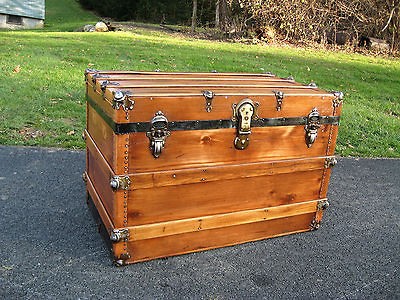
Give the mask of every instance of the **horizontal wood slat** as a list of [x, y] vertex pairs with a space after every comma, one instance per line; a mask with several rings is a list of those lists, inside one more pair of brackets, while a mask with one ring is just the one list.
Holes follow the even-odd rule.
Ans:
[[134, 241], [162, 237], [166, 236], [212, 229], [239, 225], [275, 219], [316, 212], [318, 200], [287, 205], [235, 212], [189, 219], [178, 220], [138, 226], [128, 227], [130, 234], [129, 241]]
[[326, 157], [317, 157], [315, 158], [310, 158], [264, 162], [260, 162], [241, 164], [226, 165], [210, 167], [205, 165], [200, 168], [171, 170], [155, 172], [134, 173], [129, 175], [133, 183], [129, 190], [133, 190], [151, 188], [158, 188], [166, 186], [184, 185], [186, 184], [210, 182], [222, 180], [228, 180], [242, 178], [248, 178], [262, 176], [284, 174], [304, 171], [323, 170]]
[[200, 251], [221, 247], [228, 246], [275, 237], [296, 233], [310, 231], [310, 223], [316, 214], [314, 213], [300, 215], [240, 225], [229, 227], [225, 227], [208, 230], [199, 231], [150, 239], [128, 242], [128, 250], [132, 257], [125, 262], [131, 263], [149, 260], [151, 259]]
[[257, 177], [241, 178], [172, 186], [167, 186], [149, 189], [141, 189], [130, 191], [130, 201], [128, 207], [128, 225], [138, 225], [197, 217], [209, 214], [215, 214], [277, 206], [302, 202], [319, 198], [323, 168], [311, 171], [305, 170], [291, 173], [261, 176]]
[[305, 133], [304, 126], [294, 126], [259, 128], [253, 128], [250, 137], [250, 145], [244, 150], [237, 150], [234, 146], [233, 142], [236, 136], [236, 129], [189, 131], [174, 131], [167, 139], [162, 153], [158, 159], [154, 158], [149, 149], [149, 140], [144, 133], [138, 133], [130, 134], [130, 144], [135, 150], [129, 154], [129, 173], [172, 170], [184, 168], [195, 168], [203, 165], [216, 166], [237, 163], [243, 163], [260, 162], [300, 158], [325, 156], [328, 141], [330, 125], [324, 125], [320, 128], [318, 136], [312, 147], [308, 148], [305, 142]]

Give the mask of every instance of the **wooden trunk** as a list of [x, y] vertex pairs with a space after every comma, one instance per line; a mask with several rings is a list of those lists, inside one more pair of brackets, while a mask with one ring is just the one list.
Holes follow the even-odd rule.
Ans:
[[312, 85], [304, 86], [291, 79], [282, 79], [269, 74], [197, 73], [123, 72], [86, 70], [87, 100], [87, 127], [84, 133], [87, 147], [87, 163], [85, 175], [88, 193], [110, 237], [115, 264], [120, 265], [236, 244], [294, 233], [318, 229], [323, 212], [328, 205], [326, 198], [331, 167], [335, 164], [334, 152], [342, 103], [342, 94], [338, 92], [328, 93]]

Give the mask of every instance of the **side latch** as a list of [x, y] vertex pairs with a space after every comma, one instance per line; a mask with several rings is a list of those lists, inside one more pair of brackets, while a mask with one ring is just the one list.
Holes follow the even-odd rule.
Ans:
[[158, 111], [155, 115], [150, 122], [151, 126], [150, 130], [146, 134], [150, 141], [150, 149], [154, 157], [157, 158], [160, 156], [161, 152], [165, 145], [166, 138], [170, 135], [170, 131], [168, 129], [168, 120], [162, 112]]
[[305, 127], [306, 134], [305, 135], [305, 141], [308, 148], [312, 146], [316, 139], [318, 134], [318, 130], [321, 126], [320, 121], [320, 116], [318, 111], [317, 108], [313, 108], [309, 115], [308, 115]]
[[115, 243], [121, 241], [128, 241], [129, 239], [129, 229], [125, 228], [121, 228], [123, 229], [113, 229], [110, 234], [110, 240]]
[[282, 91], [273, 91], [275, 95], [276, 99], [276, 110], [279, 111], [281, 110], [283, 102], [284, 94]]
[[131, 183], [129, 176], [125, 176], [121, 177], [116, 175], [117, 176], [113, 176], [110, 180], [110, 185], [111, 187], [114, 191], [119, 189], [124, 190], [128, 190]]
[[120, 91], [117, 91], [113, 92], [114, 97], [113, 100], [113, 108], [117, 110], [121, 108], [122, 107], [124, 111], [132, 110], [134, 107], [134, 101], [129, 99], [129, 95], [127, 93]]
[[214, 92], [207, 90], [203, 90], [202, 93], [204, 97], [206, 102], [205, 109], [207, 112], [211, 112], [212, 108], [212, 101], [215, 95]]
[[237, 135], [234, 141], [235, 148], [239, 150], [244, 150], [249, 144], [249, 136], [251, 133], [251, 121], [259, 118], [257, 111], [259, 106], [259, 102], [254, 102], [250, 99], [243, 99], [237, 104], [232, 105], [233, 110], [233, 114], [232, 121], [237, 123]]

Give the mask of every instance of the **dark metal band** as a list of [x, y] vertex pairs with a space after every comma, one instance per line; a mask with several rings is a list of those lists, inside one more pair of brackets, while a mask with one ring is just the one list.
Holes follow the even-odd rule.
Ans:
[[[172, 131], [189, 130], [198, 130], [219, 129], [236, 128], [237, 123], [229, 119], [222, 120], [196, 120], [172, 121], [168, 123], [168, 130]], [[151, 126], [150, 122], [122, 123], [116, 123], [107, 115], [103, 111], [94, 101], [87, 97], [88, 102], [113, 130], [117, 134], [123, 134], [149, 131]], [[307, 121], [307, 116], [302, 117], [278, 118], [260, 118], [251, 122], [251, 127], [262, 127], [285, 126], [306, 125]], [[320, 124], [324, 124], [339, 125], [340, 116], [320, 116]]]

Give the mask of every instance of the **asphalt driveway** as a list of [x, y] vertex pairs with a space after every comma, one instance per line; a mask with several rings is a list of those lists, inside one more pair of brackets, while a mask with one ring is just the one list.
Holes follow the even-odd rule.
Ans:
[[400, 160], [340, 159], [333, 172], [328, 196], [331, 204], [325, 214], [322, 226], [318, 231], [277, 238], [231, 247], [136, 264], [120, 268], [113, 266], [106, 247], [97, 231], [97, 227], [85, 204], [85, 188], [81, 176], [85, 165], [83, 152], [50, 149], [10, 147], [0, 146], [0, 248], [0, 299], [123, 299], [132, 298], [165, 299], [242, 299], [246, 298], [285, 299], [400, 299], [399, 259], [400, 247]]

